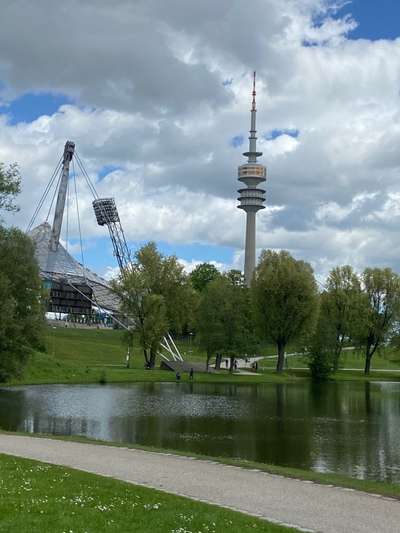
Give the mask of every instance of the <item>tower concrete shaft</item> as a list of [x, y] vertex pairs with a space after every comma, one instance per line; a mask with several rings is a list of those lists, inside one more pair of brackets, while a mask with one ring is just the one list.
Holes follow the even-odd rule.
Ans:
[[255, 267], [256, 257], [256, 244], [255, 240], [256, 230], [256, 212], [252, 211], [247, 211], [246, 216], [246, 226], [245, 249], [244, 278], [247, 286], [251, 286], [250, 285]]
[[245, 252], [245, 259], [244, 272], [246, 285], [250, 287], [254, 273], [256, 261], [256, 214], [260, 209], [264, 209], [265, 195], [265, 190], [257, 187], [262, 183], [266, 181], [266, 167], [257, 162], [257, 158], [262, 156], [262, 152], [257, 152], [256, 141], [257, 143], [256, 128], [256, 90], [255, 86], [256, 74], [254, 71], [253, 78], [252, 105], [251, 112], [251, 121], [249, 141], [249, 151], [242, 154], [249, 159], [246, 163], [238, 167], [238, 180], [247, 186], [238, 190], [240, 196], [237, 200], [241, 203], [237, 206], [246, 212], [246, 229]]

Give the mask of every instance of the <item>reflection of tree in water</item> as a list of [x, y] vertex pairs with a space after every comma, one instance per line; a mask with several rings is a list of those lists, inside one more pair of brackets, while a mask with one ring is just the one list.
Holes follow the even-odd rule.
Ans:
[[17, 431], [23, 423], [27, 406], [24, 391], [15, 389], [0, 389], [0, 428], [9, 431]]
[[[346, 473], [358, 478], [383, 479], [389, 474], [393, 465], [399, 463], [400, 455], [398, 445], [400, 434], [398, 427], [398, 420], [400, 408], [398, 400], [399, 389], [397, 387], [395, 395], [386, 394], [380, 384], [348, 382], [326, 385], [319, 394], [313, 394], [314, 405], [313, 414], [314, 419], [312, 456], [315, 469]], [[385, 479], [400, 480], [399, 475]]]

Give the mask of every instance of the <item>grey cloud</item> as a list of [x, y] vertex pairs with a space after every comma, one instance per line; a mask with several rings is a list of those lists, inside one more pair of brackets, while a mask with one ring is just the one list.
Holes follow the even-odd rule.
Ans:
[[174, 57], [169, 46], [166, 29], [155, 13], [148, 14], [140, 2], [79, 2], [75, 0], [62, 4], [44, 0], [34, 3], [24, 0], [2, 4], [2, 18], [8, 22], [3, 26], [0, 38], [0, 75], [9, 86], [19, 92], [35, 90], [55, 90], [74, 95], [83, 103], [109, 108], [150, 113], [183, 113], [203, 102], [213, 106], [229, 102], [230, 94], [222, 85], [217, 74], [212, 72], [203, 64], [186, 64]]

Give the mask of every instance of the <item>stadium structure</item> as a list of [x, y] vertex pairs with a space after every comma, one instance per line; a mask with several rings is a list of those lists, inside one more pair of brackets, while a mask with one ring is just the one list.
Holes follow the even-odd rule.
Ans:
[[[114, 314], [118, 313], [119, 305], [119, 300], [107, 281], [76, 260], [60, 242], [61, 229], [70, 192], [70, 178], [74, 183], [75, 200], [77, 211], [81, 249], [82, 243], [75, 171], [71, 177], [70, 170], [74, 155], [94, 197], [95, 214], [102, 224], [112, 225], [113, 238], [118, 240], [120, 247], [123, 246], [125, 257], [129, 258], [128, 250], [116, 208], [113, 199], [99, 199], [93, 184], [90, 180], [79, 157], [75, 152], [75, 144], [68, 140], [65, 145], [64, 152], [43, 194], [28, 226], [27, 232], [35, 244], [36, 255], [39, 265], [41, 278], [44, 286], [49, 292], [47, 311], [72, 315], [91, 315], [95, 311], [105, 311]], [[46, 220], [36, 227], [32, 227], [39, 213], [51, 191], [53, 196]], [[52, 226], [48, 221], [55, 198], [57, 197]], [[67, 233], [66, 246], [68, 246], [68, 211], [67, 214]], [[109, 205], [114, 206], [113, 212], [105, 210]]]
[[[128, 329], [135, 326], [129, 318], [121, 314], [119, 299], [108, 282], [85, 266], [83, 252], [79, 208], [74, 160], [76, 160], [80, 170], [93, 196], [93, 208], [98, 225], [107, 227], [121, 275], [125, 275], [133, 268], [129, 249], [125, 237], [116, 204], [114, 198], [100, 198], [76, 150], [73, 142], [67, 140], [63, 153], [28, 225], [27, 232], [35, 244], [35, 254], [38, 261], [43, 286], [48, 290], [47, 311], [58, 314], [66, 314], [70, 317], [92, 317], [99, 312], [104, 312], [122, 327]], [[60, 242], [60, 237], [66, 210], [66, 246], [68, 246], [69, 209], [70, 189], [74, 191], [82, 262], [77, 261]], [[174, 364], [184, 365], [183, 358], [170, 333], [166, 333], [160, 345], [159, 355], [163, 360], [165, 369], [176, 370]], [[45, 221], [34, 228], [34, 224], [45, 203], [48, 196], [52, 197]], [[55, 198], [57, 197], [52, 225], [48, 222]], [[72, 165], [73, 171], [70, 177], [70, 170]]]

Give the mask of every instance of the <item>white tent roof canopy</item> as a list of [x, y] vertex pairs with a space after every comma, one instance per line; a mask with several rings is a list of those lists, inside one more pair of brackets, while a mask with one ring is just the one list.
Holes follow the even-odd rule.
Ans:
[[49, 246], [52, 229], [49, 223], [45, 222], [31, 230], [28, 234], [35, 244], [35, 254], [39, 264], [40, 272], [42, 278], [48, 280], [60, 281], [65, 280], [73, 285], [87, 284], [92, 288], [95, 302], [99, 307], [108, 310], [117, 311], [119, 307], [119, 299], [111, 289], [108, 282], [84, 266], [71, 256], [65, 248], [59, 243], [56, 251], [51, 250]]

